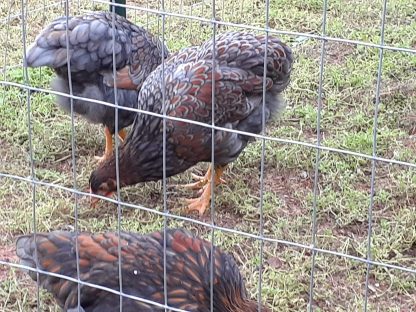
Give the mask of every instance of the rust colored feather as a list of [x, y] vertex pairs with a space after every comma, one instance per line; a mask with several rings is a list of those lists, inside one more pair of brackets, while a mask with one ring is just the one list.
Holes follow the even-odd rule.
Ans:
[[[17, 242], [17, 253], [23, 264], [35, 267], [34, 252], [37, 247], [40, 269], [76, 278], [77, 274], [75, 244], [78, 239], [80, 260], [79, 266], [81, 279], [89, 283], [96, 284], [119, 290], [118, 258], [112, 254], [118, 240], [117, 232], [94, 235], [86, 233], [56, 232], [50, 233], [37, 233], [37, 240], [31, 235], [20, 237]], [[211, 247], [210, 243], [183, 230], [177, 229], [168, 229], [166, 240], [166, 257], [168, 304], [176, 308], [205, 312], [210, 311], [210, 253]], [[144, 235], [122, 232], [120, 238], [126, 248], [121, 255], [123, 293], [162, 303], [164, 302], [163, 262], [164, 256], [163, 246], [164, 232], [158, 232], [148, 235]], [[214, 294], [214, 312], [255, 312], [257, 305], [247, 297], [244, 283], [235, 262], [231, 256], [215, 247]], [[53, 294], [59, 304], [65, 309], [75, 309], [78, 302], [77, 293], [77, 284], [67, 280], [40, 274], [40, 284]], [[119, 310], [119, 301], [116, 295], [94, 288], [82, 287], [80, 302], [84, 312], [97, 311], [107, 312]], [[156, 308], [128, 298], [123, 298], [123, 311], [160, 311]], [[49, 248], [38, 249], [39, 245], [46, 246], [53, 245], [57, 247], [51, 253]], [[36, 275], [31, 277], [36, 281]]]
[[[214, 45], [212, 40], [208, 40], [199, 46], [184, 48], [166, 59], [165, 66], [156, 68], [143, 83], [138, 98], [138, 104], [141, 109], [169, 116], [191, 120], [211, 125], [212, 121], [218, 126], [255, 134], [262, 132], [263, 92], [263, 83], [265, 79], [265, 119], [267, 123], [274, 117], [280, 115], [285, 108], [285, 102], [282, 95], [289, 83], [293, 60], [291, 49], [276, 37], [252, 34], [247, 32], [229, 32], [218, 35]], [[166, 177], [178, 174], [199, 163], [211, 161], [212, 140], [214, 139], [214, 158], [217, 166], [224, 166], [234, 161], [247, 145], [252, 137], [216, 130], [212, 139], [212, 129], [182, 121], [166, 120]], [[144, 114], [137, 114], [130, 134], [121, 147], [119, 155], [120, 187], [143, 182], [163, 179], [163, 123], [161, 118]], [[115, 159], [114, 155], [91, 173], [90, 182], [92, 192], [97, 193], [101, 185], [109, 180], [116, 180]], [[177, 245], [177, 250], [186, 250], [185, 246]], [[215, 60], [211, 57], [215, 54]], [[264, 69], [265, 54], [266, 62]]]

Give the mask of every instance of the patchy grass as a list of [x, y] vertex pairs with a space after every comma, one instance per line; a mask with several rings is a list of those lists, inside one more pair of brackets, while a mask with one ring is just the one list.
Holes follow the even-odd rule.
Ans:
[[[26, 177], [31, 175], [30, 158], [34, 160], [34, 174], [39, 180], [69, 187], [74, 186], [71, 156], [71, 118], [55, 107], [53, 95], [40, 93], [30, 94], [33, 155], [29, 154], [29, 141], [27, 105], [28, 93], [18, 88], [2, 85], [0, 92], [0, 172]], [[372, 155], [373, 145], [374, 104], [379, 56], [378, 49], [352, 44], [327, 42], [321, 115], [321, 143], [326, 146]], [[367, 257], [372, 164], [369, 159], [323, 151], [320, 158], [317, 190], [316, 247], [363, 258]], [[77, 198], [63, 190], [41, 186], [34, 187], [26, 182], [2, 177], [0, 191], [0, 259], [15, 262], [14, 243], [16, 236], [33, 231], [33, 209], [36, 208], [36, 226], [38, 231], [73, 229], [75, 204], [79, 209], [79, 228], [91, 231], [117, 230], [117, 208], [108, 202], [95, 209], [89, 208], [88, 198]], [[265, 145], [264, 204], [264, 236], [309, 245], [312, 241], [312, 214], [316, 150], [298, 145], [266, 141]], [[416, 170], [402, 166], [376, 162], [374, 199], [372, 213], [371, 257], [376, 261], [416, 269]], [[377, 130], [377, 156], [416, 163], [416, 55], [385, 50], [383, 55], [381, 91]], [[321, 42], [312, 39], [283, 36], [293, 47], [296, 57], [292, 82], [286, 93], [289, 107], [280, 120], [272, 122], [267, 129], [270, 136], [310, 143], [317, 143], [318, 89]], [[265, 243], [262, 267], [262, 298], [276, 311], [305, 311], [308, 304], [312, 254], [310, 250], [281, 243]], [[248, 146], [240, 158], [229, 167], [225, 175], [228, 183], [219, 187], [215, 201], [217, 225], [252, 233], [259, 233], [261, 141]], [[316, 253], [313, 304], [316, 311], [354, 311], [363, 309], [365, 297], [365, 281], [367, 268], [364, 263], [324, 253]], [[327, 31], [329, 36], [379, 43], [382, 0], [353, 1], [335, 0], [328, 2]], [[411, 311], [416, 305], [416, 275], [372, 265], [369, 272], [369, 311]], [[1, 80], [24, 83], [22, 72], [22, 21], [20, 17], [20, 2], [4, 1], [0, 5], [1, 30], [0, 67], [8, 66]], [[270, 26], [274, 29], [321, 34], [322, 0], [270, 1]], [[36, 311], [36, 286], [25, 274], [5, 266], [0, 269], [0, 310], [5, 311]], [[260, 245], [256, 240], [216, 231], [215, 242], [234, 255], [246, 279], [251, 297], [258, 296]], [[415, 49], [416, 45], [415, 1], [391, 0], [387, 5], [385, 34], [386, 44]], [[76, 167], [76, 183], [79, 189], [86, 188], [89, 175], [96, 164], [92, 156], [102, 152], [103, 142], [102, 129], [75, 117]], [[171, 51], [190, 45], [198, 44], [211, 36], [210, 24], [167, 16], [165, 38]], [[264, 1], [217, 1], [216, 16], [218, 20], [261, 27], [265, 25]], [[163, 190], [161, 182], [143, 184], [121, 190], [122, 200], [158, 210], [163, 210]], [[163, 228], [163, 218], [149, 212], [122, 207], [121, 229], [146, 233]], [[44, 25], [64, 12], [61, 4], [44, 8], [37, 2], [28, 0], [27, 43], [31, 42]], [[209, 18], [212, 10], [209, 4], [192, 0], [172, 0], [164, 2], [167, 11]], [[175, 185], [190, 181], [190, 172], [169, 179], [167, 203], [171, 213], [183, 215], [181, 198], [193, 195]], [[149, 28], [152, 32], [161, 34], [162, 24], [159, 17], [128, 9], [130, 19]], [[46, 69], [29, 70], [31, 86], [48, 88], [52, 73]], [[72, 13], [108, 8], [80, 0], [71, 7]], [[169, 225], [189, 228], [208, 238], [209, 229], [171, 219]], [[41, 311], [59, 311], [49, 297], [41, 292]], [[158, 2], [135, 0], [128, 3], [150, 8], [158, 8]], [[220, 25], [218, 32], [234, 29]], [[206, 165], [202, 164], [193, 171], [206, 170]], [[209, 216], [201, 218], [209, 223]]]

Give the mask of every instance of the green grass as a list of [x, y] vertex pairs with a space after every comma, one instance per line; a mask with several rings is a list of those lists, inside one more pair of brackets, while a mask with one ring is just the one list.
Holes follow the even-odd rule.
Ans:
[[[372, 155], [374, 103], [379, 53], [376, 48], [328, 42], [326, 51], [321, 118], [321, 143], [326, 146]], [[371, 161], [364, 158], [323, 151], [320, 158], [317, 203], [317, 247], [367, 258], [368, 212], [371, 188]], [[264, 181], [264, 236], [310, 245], [312, 240], [312, 217], [315, 150], [298, 145], [267, 142]], [[376, 162], [374, 207], [372, 213], [372, 230], [371, 253], [375, 261], [416, 269], [416, 170], [403, 166]], [[377, 132], [377, 156], [416, 163], [416, 60], [415, 55], [385, 50], [383, 56], [381, 95]], [[289, 105], [281, 119], [270, 124], [267, 130], [270, 136], [316, 144], [319, 68], [321, 44], [318, 40], [283, 36], [292, 46], [296, 56], [292, 82], [285, 95]], [[57, 108], [51, 95], [34, 92], [31, 96], [32, 141], [35, 174], [37, 179], [69, 187], [73, 186], [71, 154], [71, 118]], [[244, 153], [230, 166], [225, 175], [227, 183], [219, 188], [216, 197], [216, 223], [221, 226], [257, 234], [259, 227], [261, 142], [257, 141], [247, 147]], [[262, 277], [262, 298], [276, 311], [305, 311], [308, 304], [312, 255], [310, 251], [281, 244], [265, 243]], [[315, 264], [314, 305], [316, 311], [360, 311], [364, 304], [366, 264], [331, 255], [318, 253]], [[29, 135], [27, 125], [27, 92], [14, 87], [2, 86], [0, 90], [0, 171], [25, 177], [30, 176]], [[0, 198], [0, 259], [16, 260], [13, 249], [16, 236], [33, 231], [32, 186], [25, 182], [1, 177]], [[328, 2], [327, 34], [331, 36], [379, 43], [382, 0], [353, 1], [335, 0]], [[416, 305], [416, 275], [372, 265], [369, 276], [369, 311], [411, 311]], [[270, 1], [270, 26], [275, 29], [321, 34], [322, 0]], [[72, 194], [58, 188], [35, 187], [37, 231], [71, 229], [74, 225], [75, 198]], [[0, 270], [0, 310], [5, 311], [34, 311], [36, 306], [35, 284], [23, 273], [3, 266]], [[76, 167], [77, 186], [82, 190], [87, 186], [90, 173], [96, 165], [93, 156], [102, 153], [103, 142], [102, 129], [75, 117]], [[415, 0], [390, 0], [387, 7], [385, 37], [387, 44], [409, 48], [416, 48]], [[257, 297], [260, 259], [258, 242], [238, 235], [216, 232], [216, 243], [234, 255], [246, 279], [250, 295]], [[167, 17], [165, 38], [171, 51], [199, 43], [211, 36], [210, 26], [198, 21], [187, 21], [174, 17]], [[217, 19], [224, 21], [261, 27], [265, 25], [264, 2], [244, 1], [217, 1]], [[80, 229], [94, 232], [117, 229], [117, 211], [114, 205], [106, 203], [95, 209], [89, 207], [87, 198], [78, 198]], [[1, 24], [0, 66], [20, 65], [22, 56], [22, 21], [16, 17], [7, 24]], [[163, 191], [161, 182], [143, 184], [123, 189], [121, 193], [123, 200], [159, 210], [163, 210]], [[121, 229], [146, 233], [163, 228], [163, 218], [148, 212], [122, 207]], [[172, 214], [183, 215], [181, 198], [195, 195], [173, 185], [190, 181], [190, 171], [168, 180], [168, 208]], [[63, 14], [63, 8], [59, 6], [28, 14], [27, 43], [31, 42], [42, 27], [54, 18]], [[164, 2], [168, 11], [210, 18], [211, 6], [193, 0]], [[128, 10], [129, 18], [160, 34], [161, 24], [158, 17]], [[46, 69], [29, 70], [31, 85], [48, 89], [52, 73]], [[24, 83], [22, 70], [18, 67], [6, 71], [5, 81]], [[208, 238], [209, 229], [171, 219], [170, 224], [191, 229]], [[42, 292], [42, 311], [59, 311], [50, 298]], [[85, 1], [80, 1], [81, 6], [73, 5], [72, 11], [100, 9]], [[0, 19], [6, 20], [10, 2], [0, 3]], [[157, 9], [157, 3], [138, 0], [129, 3]], [[13, 2], [11, 14], [20, 14], [19, 2]], [[29, 1], [29, 11], [41, 6], [36, 1]], [[220, 26], [218, 32], [235, 29]], [[207, 166], [202, 164], [193, 170], [205, 170]], [[209, 216], [201, 219], [209, 223]]]

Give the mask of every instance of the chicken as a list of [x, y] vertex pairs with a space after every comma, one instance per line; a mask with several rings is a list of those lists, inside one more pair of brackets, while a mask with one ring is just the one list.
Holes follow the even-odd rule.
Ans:
[[[216, 61], [213, 65], [212, 55], [214, 48], [212, 40], [207, 41], [199, 47], [186, 48], [171, 56], [165, 61], [164, 72], [160, 65], [143, 83], [138, 99], [138, 105], [141, 109], [162, 114], [166, 106], [166, 115], [211, 124], [212, 116], [212, 77], [215, 77], [215, 125], [225, 128], [254, 133], [261, 133], [262, 126], [264, 56], [266, 51], [266, 36], [240, 32], [230, 32], [219, 35], [216, 39], [215, 48]], [[132, 130], [120, 148], [119, 157], [119, 167], [120, 187], [163, 178], [163, 119], [156, 116], [138, 114], [133, 124]], [[200, 162], [211, 162], [211, 128], [179, 121], [166, 120], [166, 176], [170, 177], [184, 171]], [[235, 160], [250, 140], [250, 136], [224, 131], [216, 130], [214, 136], [215, 144], [214, 159], [215, 166], [209, 169], [205, 177], [196, 177], [200, 180], [185, 187], [200, 189], [201, 197], [190, 200], [189, 211], [198, 211], [201, 216], [209, 205], [211, 196], [211, 174], [213, 169], [216, 186], [222, 182], [221, 176], [227, 164]], [[293, 61], [291, 49], [275, 37], [269, 35], [267, 47], [265, 118], [266, 122], [283, 111], [285, 104], [281, 93], [288, 85]], [[90, 175], [90, 185], [91, 193], [110, 197], [116, 189], [115, 154], [101, 164]]]
[[[69, 84], [67, 58], [67, 39], [69, 43], [69, 56], [73, 95], [115, 104], [115, 92], [113, 86], [113, 46], [115, 54], [117, 73], [117, 102], [120, 106], [132, 108], [137, 107], [138, 90], [145, 79], [162, 61], [162, 42], [144, 29], [133, 24], [123, 17], [115, 14], [115, 43], [113, 44], [112, 14], [107, 12], [98, 12], [68, 18], [68, 32], [66, 17], [60, 17], [47, 26], [36, 38], [33, 44], [29, 47], [26, 57], [26, 64], [30, 67], [48, 66], [54, 69], [56, 75], [51, 84], [52, 90], [68, 94], [70, 93]], [[102, 161], [112, 154], [112, 136], [115, 132], [115, 108], [85, 100], [73, 99], [73, 111], [91, 122], [103, 124], [106, 142], [104, 156], [98, 159]], [[118, 127], [120, 139], [124, 140], [126, 134], [124, 129], [133, 123], [136, 112], [118, 109]], [[69, 113], [71, 109], [70, 97], [57, 96], [57, 104]], [[168, 56], [168, 50], [163, 48], [164, 57]]]
[[[170, 307], [191, 311], [210, 311], [210, 274], [211, 244], [182, 229], [168, 229], [166, 239], [166, 269], [167, 303]], [[122, 287], [123, 293], [164, 304], [164, 231], [145, 235], [124, 232], [120, 233]], [[22, 264], [36, 269], [35, 251], [37, 249], [38, 266], [41, 270], [77, 278], [76, 251], [76, 234], [72, 232], [57, 231], [48, 233], [36, 233], [36, 240], [34, 234], [19, 237], [16, 244], [16, 252]], [[79, 263], [79, 276], [82, 281], [99, 285], [119, 291], [119, 273], [118, 246], [119, 238], [117, 233], [91, 234], [82, 232], [78, 237]], [[257, 310], [258, 302], [248, 299], [243, 279], [232, 256], [214, 247], [213, 297], [214, 311], [222, 312], [241, 311], [248, 312]], [[64, 311], [77, 311], [78, 300], [77, 293], [77, 283], [39, 273], [40, 285], [52, 293]], [[95, 311], [99, 312], [119, 311], [119, 296], [115, 294], [81, 284], [80, 306], [84, 312]], [[147, 303], [124, 297], [122, 301], [123, 311], [163, 311], [163, 309]], [[36, 282], [36, 272], [29, 270], [29, 274]], [[263, 307], [261, 311], [269, 311], [267, 307]]]

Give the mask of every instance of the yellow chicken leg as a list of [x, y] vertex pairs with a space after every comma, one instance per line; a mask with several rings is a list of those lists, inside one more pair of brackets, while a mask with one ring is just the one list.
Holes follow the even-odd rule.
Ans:
[[[195, 174], [191, 174], [194, 179], [198, 180], [198, 181], [184, 185], [183, 186], [183, 187], [196, 190], [197, 189], [203, 189], [206, 184], [211, 181], [212, 173], [212, 164], [211, 164], [208, 169], [205, 175], [203, 176], [199, 176]], [[225, 166], [217, 166], [215, 170], [215, 184], [216, 186], [222, 183], [225, 183], [225, 180], [220, 177], [225, 169]]]
[[121, 141], [124, 142], [125, 139], [127, 135], [127, 133], [125, 129], [121, 129], [120, 131], [119, 129], [118, 135]]
[[[194, 183], [186, 185], [186, 187], [196, 189], [201, 189], [202, 193], [200, 197], [192, 199], [188, 199], [186, 200], [189, 204], [187, 208], [188, 211], [198, 211], [201, 217], [210, 204], [212, 188], [211, 182], [212, 176], [211, 170], [212, 166], [211, 164], [204, 178], [200, 176], [201, 180]], [[225, 169], [225, 166], [216, 166], [214, 170], [215, 170], [214, 178], [215, 186], [225, 181], [221, 177]]]
[[107, 159], [112, 155], [112, 146], [113, 142], [112, 135], [108, 127], [105, 127], [104, 131], [105, 137], [105, 151], [103, 156], [95, 156], [95, 159], [100, 163], [104, 162]]

